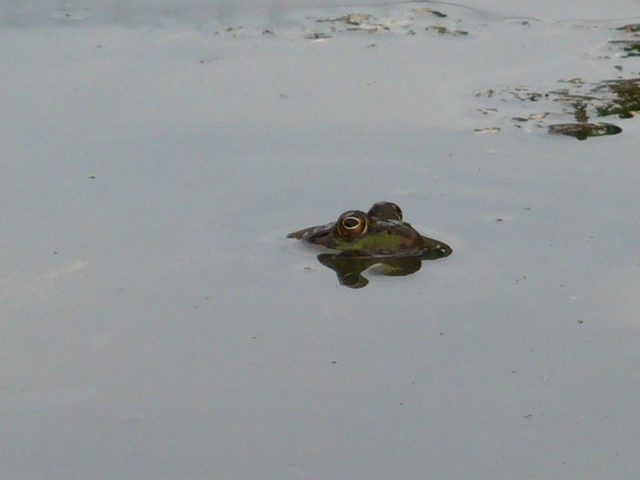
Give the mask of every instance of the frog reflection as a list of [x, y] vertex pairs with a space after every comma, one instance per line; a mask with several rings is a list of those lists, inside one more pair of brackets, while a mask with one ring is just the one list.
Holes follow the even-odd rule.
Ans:
[[445, 257], [452, 253], [452, 249], [444, 243], [421, 235], [408, 223], [403, 221], [402, 211], [398, 205], [390, 202], [376, 202], [367, 213], [357, 210], [346, 211], [336, 221], [325, 225], [306, 228], [289, 234], [288, 238], [300, 239], [308, 243], [325, 247], [335, 252], [319, 254], [318, 259], [322, 264], [335, 271], [341, 284], [353, 288], [365, 287], [369, 281], [360, 274], [365, 270], [375, 265], [378, 272], [388, 276], [402, 276], [414, 273], [420, 269], [422, 260], [432, 260]]

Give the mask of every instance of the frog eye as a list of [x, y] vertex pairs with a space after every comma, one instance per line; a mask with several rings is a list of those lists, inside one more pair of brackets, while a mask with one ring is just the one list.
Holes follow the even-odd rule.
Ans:
[[402, 220], [403, 216], [403, 212], [397, 204], [391, 202], [381, 201], [373, 204], [368, 213], [372, 217], [388, 220]]
[[398, 220], [402, 220], [403, 218], [403, 213], [401, 209], [398, 205], [394, 203], [390, 203], [390, 204], [392, 207]]
[[338, 223], [338, 232], [340, 236], [346, 239], [353, 239], [363, 235], [367, 232], [368, 226], [368, 220], [365, 214], [358, 212], [351, 212], [353, 213], [346, 214], [341, 217]]

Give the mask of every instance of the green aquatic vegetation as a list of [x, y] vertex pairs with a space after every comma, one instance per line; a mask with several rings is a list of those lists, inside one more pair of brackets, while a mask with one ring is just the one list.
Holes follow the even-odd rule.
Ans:
[[623, 80], [610, 80], [599, 83], [593, 90], [595, 92], [601, 92], [609, 98], [601, 105], [595, 107], [598, 116], [604, 117], [613, 115], [617, 115], [622, 119], [631, 118], [640, 111], [640, 78]]
[[574, 116], [577, 122], [588, 122], [588, 111], [598, 117], [604, 117], [616, 115], [622, 118], [632, 118], [640, 109], [640, 77], [631, 79], [623, 79], [607, 80], [593, 84], [580, 84], [580, 88], [589, 88], [588, 93], [573, 93], [568, 89], [550, 91], [547, 95], [557, 101], [566, 104], [570, 107], [568, 112]]
[[[541, 128], [544, 117], [568, 115], [574, 119], [575, 123], [547, 125], [550, 133], [568, 135], [581, 140], [591, 137], [619, 134], [623, 129], [614, 124], [601, 122], [589, 123], [590, 118], [617, 116], [622, 119], [632, 118], [640, 112], [640, 77], [627, 79], [614, 79], [591, 83], [578, 78], [572, 78], [559, 82], [564, 84], [562, 88], [543, 90], [521, 85], [500, 90], [491, 89], [475, 94], [479, 96], [483, 95], [489, 98], [502, 98], [502, 101], [513, 99], [523, 102], [533, 102], [550, 107], [558, 103], [562, 109], [561, 113], [557, 112], [557, 108], [542, 112], [537, 112], [527, 116], [518, 116], [512, 117], [517, 126], [528, 121], [537, 121]], [[487, 108], [481, 112], [491, 111]]]
[[577, 102], [573, 104], [574, 111], [574, 115], [577, 122], [582, 123], [587, 122], [589, 117], [588, 118], [587, 111], [587, 105], [581, 102]]
[[626, 55], [622, 55], [622, 58], [636, 57], [640, 56], [640, 40], [612, 40], [607, 43], [612, 45], [620, 47], [625, 54]]
[[635, 57], [640, 56], [640, 42], [628, 42], [627, 44], [623, 46], [623, 51], [627, 54], [623, 57]]

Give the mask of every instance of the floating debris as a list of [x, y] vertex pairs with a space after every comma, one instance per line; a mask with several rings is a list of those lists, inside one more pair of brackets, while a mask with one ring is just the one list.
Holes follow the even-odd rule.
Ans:
[[370, 14], [351, 13], [344, 16], [336, 18], [325, 18], [316, 20], [317, 23], [346, 23], [352, 25], [360, 25], [374, 17]]
[[368, 14], [354, 14], [352, 13], [340, 18], [338, 20], [348, 24], [358, 26], [364, 23], [372, 18], [372, 15]]
[[[549, 132], [573, 136], [582, 140], [594, 136], [613, 135], [621, 132], [620, 127], [607, 123], [589, 123], [590, 117], [600, 117], [617, 116], [622, 119], [629, 119], [640, 114], [640, 78], [607, 80], [596, 83], [588, 83], [576, 77], [560, 81], [570, 87], [544, 91], [536, 91], [526, 86], [519, 86], [500, 90], [492, 89], [476, 92], [475, 96], [482, 96], [504, 102], [515, 99], [524, 102], [537, 102], [549, 107], [551, 111], [541, 111], [529, 114], [510, 117], [515, 126], [527, 120], [538, 121], [539, 127], [542, 120], [550, 115], [570, 115], [575, 123], [549, 126]], [[478, 110], [485, 114], [490, 110], [486, 107]], [[552, 107], [561, 104], [562, 111]]]
[[389, 27], [383, 25], [377, 24], [371, 24], [369, 25], [363, 25], [355, 27], [350, 27], [345, 30], [350, 31], [362, 31], [375, 32], [383, 30], [390, 31]]
[[54, 11], [48, 16], [51, 18], [56, 20], [69, 21], [79, 21], [84, 20], [88, 17], [84, 14], [74, 14], [63, 10]]
[[640, 30], [640, 24], [629, 24], [624, 26], [615, 28], [615, 30], [627, 32], [625, 33], [632, 33], [639, 32]]
[[313, 33], [311, 34], [305, 35], [305, 39], [315, 40], [332, 38], [332, 35], [325, 33]]
[[621, 128], [613, 124], [602, 122], [600, 123], [582, 123], [560, 124], [550, 125], [548, 128], [549, 133], [554, 134], [560, 134], [573, 137], [579, 140], [585, 140], [589, 137], [593, 137], [618, 134], [622, 132]]
[[[502, 105], [509, 104], [513, 105], [514, 101], [521, 101], [521, 112], [515, 112], [509, 107], [508, 117], [515, 127], [522, 128], [524, 122], [530, 121], [540, 128], [547, 128], [550, 133], [566, 135], [582, 140], [591, 137], [620, 134], [623, 129], [611, 123], [593, 121], [594, 118], [616, 116], [622, 119], [629, 119], [640, 115], [640, 77], [622, 78], [621, 74], [618, 78], [593, 82], [578, 76], [569, 76], [542, 87], [522, 85], [489, 88], [475, 92], [475, 96], [489, 98], [494, 106], [497, 101]], [[609, 54], [601, 58], [611, 59], [615, 58], [640, 57], [640, 23], [623, 25], [614, 30], [625, 33], [618, 34], [619, 38], [607, 41]], [[565, 120], [572, 123], [549, 125], [545, 119], [549, 116], [562, 117], [572, 117]], [[619, 73], [627, 70], [619, 59], [613, 66]], [[624, 53], [611, 56], [612, 44], [622, 49]], [[485, 115], [490, 111], [485, 104], [479, 111]], [[476, 129], [476, 131], [485, 131], [485, 129]], [[531, 102], [536, 102], [534, 107]]]
[[433, 15], [439, 18], [444, 18], [448, 17], [448, 15], [438, 11], [432, 10], [431, 8], [425, 7], [421, 7], [417, 8], [414, 8], [413, 11], [415, 13], [425, 13]]
[[640, 40], [609, 40], [609, 44], [618, 46], [622, 48], [622, 51], [626, 53], [626, 55], [622, 55], [622, 58], [635, 57], [640, 56]]
[[380, 23], [373, 23], [372, 20], [377, 20], [370, 14], [351, 13], [344, 16], [336, 18], [323, 18], [315, 20], [318, 23], [344, 23], [352, 26], [345, 29], [348, 31], [363, 31], [374, 32], [382, 30], [391, 30], [387, 26]]
[[573, 77], [562, 80], [559, 81], [562, 83], [568, 83], [576, 85], [583, 85], [585, 82], [579, 77]]
[[439, 34], [442, 35], [448, 34], [451, 35], [462, 35], [460, 36], [468, 35], [469, 31], [459, 30], [453, 30], [446, 28], [448, 27], [440, 26], [430, 26], [425, 28], [426, 31], [434, 31]]

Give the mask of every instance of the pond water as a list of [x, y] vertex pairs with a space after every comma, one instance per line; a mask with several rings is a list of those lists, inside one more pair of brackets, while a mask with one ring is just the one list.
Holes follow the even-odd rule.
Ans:
[[[633, 478], [640, 469], [638, 437], [640, 382], [640, 300], [638, 120], [608, 117], [623, 133], [584, 140], [547, 133], [548, 125], [577, 121], [551, 92], [578, 84], [640, 77], [639, 57], [627, 56], [612, 40], [634, 40], [634, 33], [614, 29], [640, 21], [639, 2], [496, 2], [372, 4], [307, 1], [302, 3], [250, 2], [35, 2], [28, 8], [16, 1], [0, 7], [3, 115], [0, 136], [3, 228], [0, 279], [0, 464], [6, 478], [21, 479], [482, 479], [576, 479]], [[293, 230], [332, 221], [348, 209], [366, 210], [377, 200], [395, 201], [419, 232], [452, 245], [453, 255], [425, 263], [415, 274], [393, 278], [367, 271], [367, 288], [344, 288], [334, 272], [316, 261], [317, 251], [285, 236]], [[524, 89], [543, 93], [535, 98], [518, 98]]]

